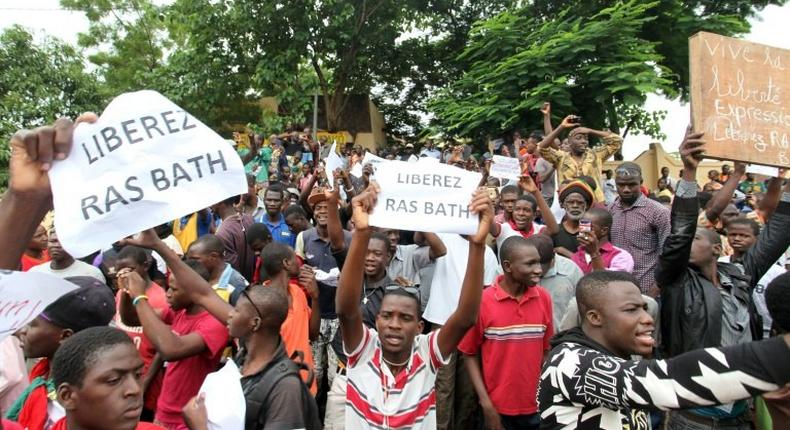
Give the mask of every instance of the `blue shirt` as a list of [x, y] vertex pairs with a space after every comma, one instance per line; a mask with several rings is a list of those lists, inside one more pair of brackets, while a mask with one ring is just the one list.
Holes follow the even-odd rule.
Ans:
[[261, 222], [267, 226], [271, 234], [274, 241], [286, 244], [293, 248], [295, 247], [296, 235], [293, 234], [286, 223], [284, 216], [280, 213], [279, 221], [274, 223], [270, 222], [268, 215], [264, 212], [256, 222]]

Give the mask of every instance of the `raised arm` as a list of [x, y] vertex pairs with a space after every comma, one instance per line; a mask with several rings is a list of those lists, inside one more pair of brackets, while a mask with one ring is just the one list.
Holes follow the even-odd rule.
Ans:
[[164, 260], [168, 268], [178, 280], [179, 286], [190, 298], [194, 302], [206, 309], [218, 321], [225, 323], [231, 310], [232, 306], [223, 300], [200, 275], [193, 270], [157, 236], [153, 229], [142, 231], [136, 238], [124, 239], [123, 244], [134, 245], [150, 249], [158, 253]]
[[[442, 257], [446, 255], [447, 251], [446, 247], [441, 239], [435, 233], [425, 232], [421, 234], [425, 240], [429, 249], [429, 257], [431, 261], [435, 261], [438, 258]], [[415, 239], [416, 242], [416, 236]]]
[[256, 134], [251, 136], [250, 143], [250, 149], [248, 153], [241, 157], [242, 164], [245, 165], [251, 161], [258, 155], [260, 143], [258, 139], [260, 139], [260, 136]]
[[540, 110], [542, 114], [543, 118], [543, 123], [544, 135], [548, 135], [553, 131], [553, 127], [551, 123], [551, 106], [550, 102], [544, 102]]
[[714, 196], [711, 200], [708, 208], [705, 212], [706, 218], [713, 224], [715, 224], [721, 214], [730, 202], [733, 194], [737, 187], [741, 177], [744, 175], [746, 168], [746, 164], [739, 162], [735, 162], [733, 171], [723, 186]]
[[345, 236], [344, 236], [339, 213], [340, 187], [336, 186], [332, 191], [328, 189], [324, 191], [325, 196], [327, 200], [327, 208], [328, 212], [327, 217], [327, 225], [330, 247], [333, 253], [341, 251], [345, 248]]
[[[673, 410], [724, 404], [776, 390], [790, 381], [790, 339], [786, 336], [728, 347], [700, 349], [688, 352], [666, 360], [643, 360], [637, 361], [623, 360], [595, 350], [585, 349], [583, 354], [573, 349], [564, 349], [554, 354], [542, 376], [541, 385], [551, 383], [561, 390], [564, 397], [574, 403], [600, 405], [611, 410], [634, 408], [658, 410]], [[578, 390], [573, 387], [599, 387], [602, 374], [600, 369], [606, 369], [607, 388], [612, 390], [605, 400], [594, 390]], [[577, 364], [571, 373], [558, 366], [560, 362]], [[565, 389], [556, 385], [561, 384]]]
[[145, 292], [146, 283], [137, 273], [129, 269], [122, 269], [118, 274], [119, 287], [127, 294], [136, 299], [138, 304], [134, 305], [139, 321], [144, 333], [165, 361], [173, 361], [199, 354], [208, 347], [200, 335], [195, 332], [182, 336], [175, 334], [159, 317], [146, 299], [141, 298]]
[[477, 232], [472, 236], [468, 236], [469, 250], [468, 261], [457, 307], [447, 320], [445, 324], [439, 331], [437, 341], [442, 357], [449, 357], [455, 350], [466, 333], [477, 321], [480, 305], [483, 286], [483, 282], [485, 247], [485, 242], [488, 231], [487, 227], [493, 218], [493, 208], [491, 200], [485, 188], [478, 188], [475, 192], [469, 207], [473, 213], [479, 214], [479, 220]]
[[781, 198], [783, 189], [782, 185], [784, 178], [782, 177], [774, 177], [769, 180], [767, 190], [760, 203], [759, 208], [762, 213], [763, 219], [767, 222], [771, 217], [777, 208]]
[[522, 175], [518, 185], [521, 190], [532, 195], [535, 199], [546, 227], [545, 234], [552, 236], [559, 232], [559, 226], [551, 210], [531, 176], [527, 175]]
[[745, 272], [751, 277], [753, 286], [762, 277], [790, 246], [790, 182], [787, 183], [774, 213], [761, 231], [754, 246], [747, 251], [742, 260]]
[[554, 139], [558, 139], [562, 132], [566, 131], [579, 126], [578, 122], [575, 122], [577, 117], [574, 115], [567, 115], [563, 120], [561, 124], [556, 128], [546, 135], [539, 145], [539, 149], [541, 150], [541, 154], [543, 155], [543, 150], [550, 148], [555, 149], [554, 147], [556, 144]]
[[355, 226], [355, 231], [349, 247], [344, 265], [339, 278], [336, 296], [336, 311], [342, 333], [344, 348], [348, 351], [356, 350], [363, 338], [364, 329], [360, 307], [360, 300], [362, 292], [364, 277], [364, 262], [370, 236], [370, 229], [368, 221], [368, 216], [375, 206], [377, 196], [379, 189], [375, 181], [371, 181], [370, 186], [352, 200], [352, 216]]
[[38, 226], [52, 206], [52, 196], [48, 173], [53, 163], [66, 158], [71, 149], [73, 128], [81, 122], [94, 122], [98, 119], [92, 112], [80, 116], [74, 125], [68, 118], [60, 118], [52, 126], [40, 127], [33, 131], [25, 130], [17, 132], [10, 140], [11, 156], [9, 163], [9, 187], [0, 201], [0, 241], [4, 248], [0, 255], [0, 269], [18, 270], [21, 256]]
[[697, 197], [696, 174], [698, 164], [704, 151], [703, 133], [694, 133], [689, 125], [679, 150], [684, 166], [684, 176], [679, 180], [677, 193], [673, 201], [671, 215], [671, 230], [669, 235], [664, 241], [662, 253], [659, 260], [659, 266], [656, 272], [656, 282], [659, 288], [668, 287], [681, 277], [685, 276], [693, 240], [696, 232], [699, 202]]

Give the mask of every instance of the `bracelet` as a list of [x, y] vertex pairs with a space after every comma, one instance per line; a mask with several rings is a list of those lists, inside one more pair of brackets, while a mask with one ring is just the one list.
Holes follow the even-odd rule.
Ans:
[[601, 254], [596, 254], [594, 255], [590, 255], [591, 261], [592, 259], [601, 258]]
[[136, 306], [139, 302], [141, 300], [149, 300], [148, 296], [144, 295], [140, 295], [134, 298], [132, 301], [133, 306]]

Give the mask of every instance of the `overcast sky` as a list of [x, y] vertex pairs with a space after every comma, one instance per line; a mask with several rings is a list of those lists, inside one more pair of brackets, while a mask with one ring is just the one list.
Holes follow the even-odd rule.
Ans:
[[[0, 0], [0, 29], [13, 24], [19, 24], [33, 30], [40, 35], [46, 34], [58, 37], [70, 43], [76, 43], [77, 33], [87, 30], [88, 22], [83, 14], [62, 10], [58, 0]], [[752, 32], [745, 38], [751, 41], [770, 45], [790, 50], [790, 31], [786, 28], [790, 22], [790, 4], [781, 7], [771, 6], [764, 9], [757, 18], [752, 21]], [[676, 151], [689, 120], [689, 106], [657, 96], [648, 96], [647, 110], [666, 110], [668, 114], [661, 127], [667, 136], [667, 141], [661, 143], [669, 151]], [[628, 136], [623, 147], [624, 159], [632, 159], [648, 148], [651, 139], [645, 136]]]

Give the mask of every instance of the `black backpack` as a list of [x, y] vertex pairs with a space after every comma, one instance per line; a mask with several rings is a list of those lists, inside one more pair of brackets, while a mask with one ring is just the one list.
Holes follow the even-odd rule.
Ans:
[[308, 382], [300, 384], [302, 400], [304, 406], [303, 419], [306, 430], [321, 430], [322, 426], [320, 420], [318, 406], [308, 387], [313, 384], [314, 372], [303, 362], [303, 353], [295, 350], [290, 359], [284, 354], [277, 357], [267, 367], [263, 376], [245, 397], [247, 408], [245, 420], [245, 430], [259, 430], [265, 428], [266, 410], [266, 404], [269, 396], [277, 384], [286, 377], [296, 377], [302, 382], [300, 371], [308, 371]]

